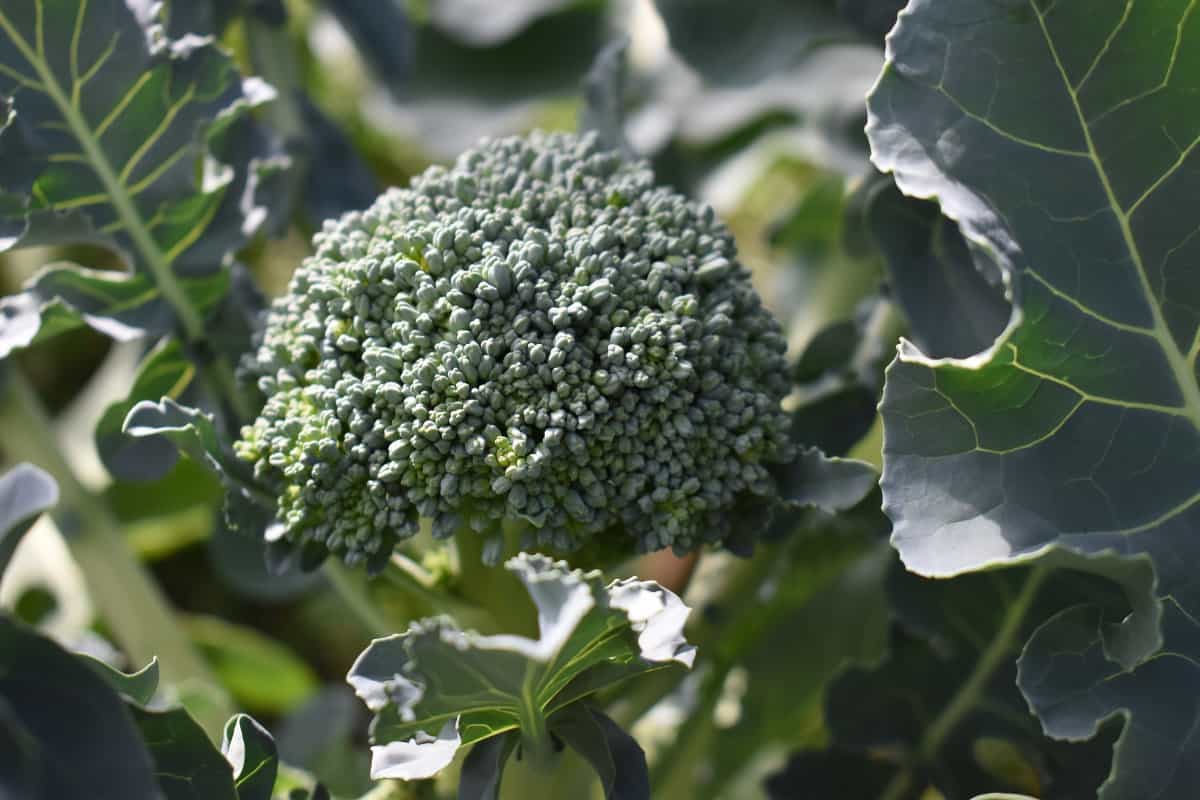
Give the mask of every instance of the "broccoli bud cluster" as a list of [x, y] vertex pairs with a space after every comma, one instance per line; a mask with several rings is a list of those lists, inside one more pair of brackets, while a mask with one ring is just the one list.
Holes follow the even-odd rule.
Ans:
[[314, 239], [315, 253], [295, 272], [287, 292], [267, 312], [261, 343], [242, 365], [268, 398], [257, 421], [244, 429], [237, 451], [277, 493], [282, 534], [298, 545], [319, 545], [352, 563], [383, 559], [427, 517], [437, 537], [468, 530], [496, 538], [502, 526], [521, 528], [525, 546], [571, 551], [597, 536], [628, 536], [636, 550], [687, 549], [724, 539], [738, 523], [730, 509], [739, 501], [770, 503], [775, 488], [767, 467], [791, 457], [781, 400], [789, 389], [781, 328], [760, 303], [728, 232], [709, 209], [657, 185], [647, 164], [601, 148], [592, 135], [535, 134], [480, 143], [449, 167], [432, 166], [405, 188], [390, 189], [367, 210], [327, 222]]

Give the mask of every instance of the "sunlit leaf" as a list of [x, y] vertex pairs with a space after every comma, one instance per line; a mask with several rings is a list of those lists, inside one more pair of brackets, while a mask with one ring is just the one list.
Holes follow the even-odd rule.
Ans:
[[[1160, 4], [1012, 3], [1002, 12], [992, 0], [935, 0], [910, 6], [889, 37], [889, 63], [869, 102], [873, 159], [909, 195], [938, 198], [943, 211], [1008, 274], [1013, 285], [1015, 316], [994, 347], [968, 360], [933, 360], [907, 344], [889, 371], [882, 409], [886, 429], [883, 483], [886, 508], [895, 523], [894, 542], [910, 570], [943, 576], [1048, 558], [1056, 553], [1121, 554], [1151, 561], [1157, 576], [1153, 595], [1166, 605], [1163, 633], [1153, 612], [1100, 632], [1071, 680], [1077, 697], [1103, 692], [1107, 703], [1072, 705], [1073, 715], [1039, 706], [1050, 734], [1092, 731], [1112, 712], [1131, 715], [1118, 743], [1114, 777], [1101, 791], [1101, 798], [1187, 797], [1192, 791], [1181, 770], [1197, 761], [1190, 745], [1164, 748], [1151, 744], [1177, 738], [1178, 695], [1197, 695], [1200, 685], [1186, 668], [1166, 682], [1150, 678], [1168, 652], [1190, 649], [1200, 600], [1192, 566], [1200, 558], [1195, 531], [1200, 523], [1200, 376], [1200, 286], [1197, 196], [1200, 191], [1200, 113], [1190, 100], [1200, 89], [1200, 15], [1184, 0]], [[1072, 615], [1040, 632], [1029, 658], [1056, 647], [1055, 634], [1080, 644], [1081, 616]], [[1141, 777], [1159, 776], [1153, 790]]]
[[[352, 666], [347, 680], [376, 716], [373, 726], [373, 777], [412, 779], [431, 776], [448, 764], [459, 748], [519, 728], [534, 715], [545, 720], [590, 693], [637, 675], [677, 663], [690, 667], [696, 651], [683, 640], [682, 629], [689, 610], [674, 594], [652, 582], [625, 579], [604, 586], [599, 572], [571, 571], [566, 564], [537, 555], [521, 554], [505, 565], [523, 581], [538, 610], [540, 638], [532, 639], [516, 635], [485, 636], [461, 631], [445, 618], [415, 622], [406, 633], [374, 641]], [[584, 684], [578, 681], [595, 672], [604, 678]]]

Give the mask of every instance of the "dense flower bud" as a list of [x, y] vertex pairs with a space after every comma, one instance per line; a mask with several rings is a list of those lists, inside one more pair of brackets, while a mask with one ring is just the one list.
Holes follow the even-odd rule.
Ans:
[[483, 142], [449, 168], [432, 167], [403, 189], [391, 189], [367, 210], [327, 222], [314, 238], [315, 250], [268, 312], [261, 344], [243, 366], [268, 396], [258, 421], [245, 428], [237, 452], [277, 489], [285, 536], [299, 544], [321, 546], [353, 563], [387, 556], [396, 542], [416, 532], [419, 517], [431, 517], [437, 536], [470, 529], [496, 536], [503, 521], [522, 526], [529, 546], [571, 551], [597, 536], [628, 537], [631, 549], [688, 548], [725, 539], [738, 523], [729, 512], [737, 502], [771, 503], [774, 486], [767, 467], [791, 456], [781, 399], [788, 390], [782, 333], [752, 288], [731, 237], [709, 209], [655, 184], [647, 164], [602, 149], [592, 136], [536, 135]]

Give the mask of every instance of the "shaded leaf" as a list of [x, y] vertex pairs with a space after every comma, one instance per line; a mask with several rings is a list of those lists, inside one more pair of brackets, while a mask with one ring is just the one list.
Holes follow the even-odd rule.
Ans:
[[967, 357], [988, 349], [1003, 330], [1011, 314], [1011, 307], [1005, 299], [1002, 286], [992, 285], [978, 267], [956, 224], [942, 215], [936, 203], [905, 197], [890, 180], [883, 180], [870, 194], [866, 213], [869, 227], [883, 254], [893, 294], [909, 319], [911, 337], [924, 353], [936, 357]]
[[238, 800], [231, 765], [214, 746], [198, 723], [181, 707], [153, 711], [137, 705], [130, 705], [129, 708], [154, 763], [154, 773], [165, 800]]
[[[520, 554], [505, 565], [521, 579], [537, 607], [540, 636], [537, 640], [515, 635], [484, 636], [460, 631], [449, 619], [437, 618], [414, 622], [406, 633], [376, 640], [359, 656], [346, 679], [376, 716], [372, 726], [373, 778], [428, 778], [449, 763], [459, 747], [519, 728], [526, 714], [550, 715], [588, 694], [633, 676], [677, 663], [690, 667], [696, 651], [683, 640], [682, 629], [689, 611], [674, 594], [652, 582], [627, 579], [604, 585], [599, 572], [580, 572], [540, 555]], [[597, 671], [606, 679], [585, 685], [576, 680]]]
[[[805, 800], [812, 797], [843, 797], [849, 800], [881, 797], [894, 774], [894, 766], [859, 752], [839, 750], [803, 751], [791, 757], [783, 770], [772, 775], [765, 783], [769, 800]], [[902, 796], [895, 800], [905, 800]]]
[[458, 800], [497, 800], [502, 776], [505, 763], [519, 742], [519, 737], [514, 731], [483, 740], [472, 746], [470, 751], [464, 760], [460, 775], [457, 796]]
[[860, 327], [855, 320], [839, 320], [821, 329], [808, 343], [793, 367], [793, 381], [806, 382], [815, 380], [830, 372], [845, 370], [849, 365], [860, 344]]
[[378, 77], [389, 90], [400, 91], [405, 87], [412, 64], [413, 34], [402, 0], [327, 0], [326, 5], [354, 40], [360, 54], [364, 57]]
[[105, 679], [48, 639], [6, 617], [0, 615], [0, 696], [28, 734], [39, 743], [41, 768], [38, 777], [44, 799], [86, 797], [101, 800], [162, 800], [152, 772], [152, 763], [126, 707]]
[[1112, 774], [1099, 793], [1101, 800], [1120, 798], [1189, 798], [1200, 781], [1200, 743], [1194, 734], [1200, 721], [1200, 707], [1195, 698], [1200, 676], [1200, 626], [1172, 600], [1164, 608], [1162, 651], [1136, 668], [1126, 670], [1106, 654], [1106, 629], [1110, 623], [1095, 607], [1079, 606], [1067, 609], [1038, 629], [1027, 643], [1019, 663], [1018, 684], [1048, 735], [1067, 740], [1092, 739], [1105, 721], [1115, 717], [1123, 720], [1123, 730], [1115, 745]]
[[794, 461], [775, 470], [780, 498], [793, 507], [814, 507], [829, 513], [848, 510], [864, 499], [876, 486], [878, 474], [870, 464], [852, 459], [828, 458], [818, 450], [810, 448], [802, 450]]
[[40, 468], [28, 463], [20, 463], [0, 476], [0, 576], [2, 576], [20, 541], [40, 515], [57, 504], [59, 496], [58, 485], [49, 474]]
[[300, 101], [305, 124], [305, 141], [301, 147], [307, 167], [304, 188], [300, 199], [304, 203], [310, 223], [317, 228], [322, 220], [338, 217], [349, 211], [366, 209], [380, 194], [379, 183], [343, 131], [308, 98], [304, 97]]
[[268, 544], [261, 533], [271, 524], [271, 513], [265, 512], [254, 521], [243, 519], [235, 530], [227, 524], [218, 524], [206, 544], [209, 559], [215, 571], [228, 586], [240, 594], [260, 601], [278, 603], [293, 600], [316, 586], [320, 580], [320, 575], [314, 572], [305, 573], [298, 570], [279, 572], [270, 570], [267, 560]]
[[1027, 570], [992, 572], [942, 581], [923, 580], [894, 564], [887, 581], [888, 600], [896, 620], [887, 657], [876, 665], [851, 667], [834, 681], [827, 692], [825, 717], [833, 747], [828, 761], [802, 752], [801, 765], [825, 777], [838, 764], [854, 770], [853, 753], [878, 765], [870, 768], [876, 779], [886, 770], [888, 786], [915, 800], [930, 786], [946, 797], [967, 797], [990, 790], [1016, 791], [1069, 800], [1089, 800], [1106, 777], [1116, 726], [1107, 726], [1093, 742], [1064, 743], [1044, 736], [1017, 689], [1015, 656], [1022, 640], [1046, 618], [1082, 602], [1105, 609], [1105, 620], [1119, 620], [1128, 610], [1115, 585], [1082, 572], [1060, 571], [1049, 580]]
[[671, 46], [703, 77], [714, 84], [739, 86], [754, 83], [794, 67], [817, 47], [834, 42], [858, 41], [858, 35], [837, 13], [833, 0], [761, 0], [748, 4], [731, 3], [726, 0], [654, 0], [669, 31]]
[[606, 800], [650, 800], [651, 794], [649, 773], [644, 752], [635, 739], [601, 711], [583, 704], [577, 704], [565, 710], [552, 721], [551, 730], [589, 762], [599, 776]]
[[624, 133], [624, 101], [626, 57], [630, 41], [627, 35], [606, 45], [597, 55], [584, 80], [584, 104], [580, 114], [579, 127], [581, 131], [595, 131], [600, 142], [606, 148], [632, 154], [632, 149]]
[[40, 774], [42, 770], [40, 750], [37, 742], [17, 717], [5, 699], [0, 696], [0, 751], [6, 755], [0, 762], [0, 797], [11, 798], [15, 800], [40, 800], [43, 796], [40, 787]]
[[837, 0], [837, 7], [842, 16], [869, 40], [877, 43], [882, 46], [885, 37], [895, 23], [897, 15], [906, 5], [907, 0]]
[[[885, 418], [884, 493], [886, 508], [895, 523], [894, 541], [910, 570], [942, 576], [1042, 558], [1061, 552], [1149, 557], [1156, 573], [1155, 597], [1195, 619], [1200, 603], [1192, 566], [1199, 557], [1194, 532], [1200, 523], [1200, 377], [1200, 307], [1198, 215], [1192, 199], [1200, 190], [1200, 112], [1187, 99], [1200, 90], [1200, 19], [1186, 3], [1109, 5], [1077, 1], [1015, 6], [1000, 15], [990, 0], [931, 1], [910, 7], [889, 37], [889, 64], [869, 102], [872, 158], [907, 194], [937, 198], [947, 215], [1006, 272], [1014, 288], [1014, 319], [993, 348], [967, 361], [934, 361], [907, 344], [889, 371], [882, 409]], [[1130, 671], [1163, 640], [1155, 614], [1142, 614], [1103, 641], [1104, 656]], [[1160, 709], [1155, 716], [1142, 713], [1137, 728], [1172, 730], [1175, 701], [1133, 671], [1124, 703]], [[1184, 749], [1163, 748], [1141, 766], [1157, 775], [1172, 775], [1190, 763]], [[1145, 795], [1122, 777], [1129, 762], [1119, 758], [1104, 800]], [[1082, 697], [1101, 689], [1081, 681], [1109, 673], [1094, 664], [1075, 687]], [[950, 37], [971, 47], [950, 47]]]

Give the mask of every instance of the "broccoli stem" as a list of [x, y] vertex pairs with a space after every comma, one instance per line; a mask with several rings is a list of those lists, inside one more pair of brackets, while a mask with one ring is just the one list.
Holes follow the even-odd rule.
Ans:
[[375, 606], [364, 587], [348, 569], [339, 562], [327, 561], [324, 567], [325, 576], [330, 585], [349, 610], [372, 637], [384, 637], [396, 632], [395, 627]]
[[531, 663], [527, 668], [522, 690], [522, 705], [520, 711], [521, 750], [522, 756], [533, 769], [543, 772], [552, 772], [556, 762], [556, 750], [548, 728], [548, 722], [544, 713], [537, 703], [535, 688], [538, 669]]
[[99, 613], [134, 666], [142, 666], [157, 655], [164, 681], [178, 689], [181, 700], [214, 741], [219, 741], [224, 722], [233, 712], [231, 699], [179, 625], [163, 593], [131, 550], [119, 523], [103, 499], [85, 487], [57, 446], [56, 428], [36, 392], [21, 371], [12, 366], [3, 373], [5, 389], [1, 414], [7, 420], [5, 446], [9, 458], [30, 461], [48, 470], [60, 486], [61, 501], [51, 514], [83, 573], [91, 597]]

